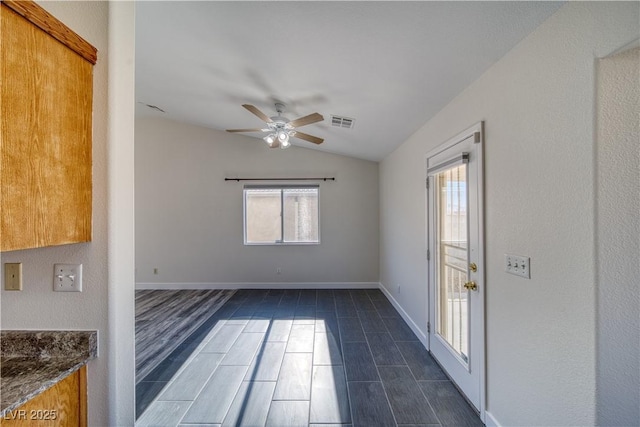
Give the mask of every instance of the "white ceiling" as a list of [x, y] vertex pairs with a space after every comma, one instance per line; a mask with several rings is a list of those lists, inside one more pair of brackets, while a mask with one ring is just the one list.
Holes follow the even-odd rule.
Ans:
[[[294, 139], [296, 145], [377, 161], [391, 152], [486, 70], [559, 8], [560, 2], [335, 2], [266, 2], [199, 2], [136, 2], [136, 84], [137, 114], [159, 116], [216, 129], [263, 127], [259, 119], [240, 106], [246, 103], [253, 104], [269, 116], [275, 115], [274, 100], [285, 101], [289, 120], [318, 111], [326, 118], [323, 122], [306, 126], [299, 130], [326, 139], [321, 146]], [[333, 128], [329, 120], [332, 114], [355, 118], [354, 129]], [[165, 113], [150, 109], [140, 103], [159, 106]], [[263, 133], [244, 134], [261, 138]]]

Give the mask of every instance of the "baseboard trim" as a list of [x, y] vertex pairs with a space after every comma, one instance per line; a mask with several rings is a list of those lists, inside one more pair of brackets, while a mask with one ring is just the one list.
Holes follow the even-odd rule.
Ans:
[[428, 350], [427, 336], [418, 326], [398, 302], [391, 294], [382, 284], [383, 283], [378, 283], [378, 287], [384, 294], [405, 321], [420, 340], [424, 347]]
[[183, 289], [187, 290], [208, 289], [302, 289], [306, 288], [325, 289], [376, 289], [380, 287], [379, 282], [275, 282], [240, 282], [232, 283], [214, 282], [176, 283], [148, 283], [142, 282], [136, 284], [136, 290], [179, 290]]
[[486, 427], [501, 427], [501, 425], [490, 412], [486, 411], [485, 412], [485, 418], [484, 422]]

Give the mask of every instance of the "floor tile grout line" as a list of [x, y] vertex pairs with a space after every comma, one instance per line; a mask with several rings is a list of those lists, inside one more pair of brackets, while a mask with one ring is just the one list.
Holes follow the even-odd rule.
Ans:
[[[275, 394], [275, 390], [277, 387], [278, 380], [282, 367], [286, 353], [286, 350], [291, 332], [289, 328], [289, 333], [287, 337], [287, 341], [285, 343], [284, 350], [278, 371], [275, 382], [271, 398], [269, 402], [269, 407], [267, 410], [267, 415], [265, 421], [265, 425], [269, 418], [269, 415], [272, 409], [273, 397]], [[268, 342], [269, 333], [273, 325], [273, 316], [269, 321], [269, 325], [266, 332], [262, 343], [261, 344], [262, 348], [264, 348]], [[282, 299], [282, 295], [281, 295], [276, 306], [279, 306]], [[254, 362], [255, 358], [259, 356], [257, 353], [251, 363], [250, 367]], [[258, 365], [254, 370], [258, 368]]]
[[[153, 398], [148, 403], [140, 414], [138, 418], [142, 417], [146, 411], [170, 385], [175, 377], [188, 365], [194, 356], [195, 353], [199, 353], [196, 347], [185, 361], [179, 362], [177, 361], [172, 363], [172, 365], [179, 363], [181, 364], [172, 375], [170, 379], [166, 381], [155, 381], [160, 383], [164, 383], [164, 386], [159, 390], [153, 394]], [[165, 360], [166, 360], [183, 345], [187, 344], [191, 344], [191, 341], [195, 341], [195, 337], [202, 328], [213, 328], [207, 324], [213, 319], [219, 317], [218, 313], [221, 308], [235, 295], [236, 291], [232, 291], [223, 304], [218, 307], [214, 313], [213, 313], [194, 330], [189, 335], [179, 346], [166, 356]], [[141, 383], [145, 381], [154, 371], [151, 371], [140, 381], [136, 383], [136, 387]], [[136, 413], [138, 408], [136, 407]]]
[[[347, 391], [347, 398], [349, 405], [349, 409], [351, 425], [355, 425], [353, 406], [346, 369], [346, 364], [344, 346], [345, 342], [343, 339], [338, 320], [338, 333], [340, 338], [341, 354], [342, 352], [343, 361], [342, 370], [343, 368], [344, 375]], [[348, 299], [355, 308], [355, 304], [350, 290], [347, 290], [349, 297]], [[336, 314], [336, 318], [338, 318], [337, 305], [337, 300], [335, 306]], [[356, 319], [357, 317], [357, 309], [356, 311]]]
[[[224, 425], [225, 422], [230, 410], [233, 406], [233, 404], [240, 391], [242, 387], [243, 380], [241, 380], [237, 389], [233, 397], [230, 401], [229, 407], [228, 407], [220, 424], [220, 425]], [[245, 376], [246, 374], [246, 370], [244, 374]], [[247, 369], [248, 371], [248, 366]], [[243, 378], [244, 380], [244, 375]]]
[[[401, 356], [405, 362], [411, 376], [416, 383], [421, 393], [424, 397], [432, 412], [438, 421], [439, 425], [443, 425], [438, 416], [432, 404], [420, 386], [413, 372], [410, 368], [408, 363], [404, 355], [400, 350], [395, 343], [398, 342], [416, 342], [414, 341], [398, 341], [394, 340], [392, 336], [393, 345], [395, 345], [399, 352]], [[430, 357], [432, 357], [430, 352], [424, 349]], [[389, 329], [384, 322], [383, 323], [386, 329]], [[385, 388], [385, 392], [386, 394], [386, 389], [383, 382], [383, 388]], [[389, 334], [391, 335], [391, 331], [389, 330]], [[386, 299], [386, 294], [385, 297]]]
[[[198, 350], [197, 346], [193, 353], [183, 362], [181, 367], [174, 373], [171, 379], [167, 381], [164, 387], [155, 395], [154, 399], [150, 402], [145, 410], [140, 416], [141, 418], [147, 410], [151, 407], [151, 405], [158, 401], [164, 401], [158, 399], [164, 392], [175, 380], [180, 373], [186, 369], [187, 365], [191, 362], [196, 355], [203, 352], [204, 346]], [[210, 379], [221, 364], [219, 363], [214, 369], [209, 376], [207, 380], [204, 384], [200, 389], [196, 396], [191, 402], [193, 403], [197, 398], [200, 394]], [[222, 308], [226, 303], [235, 293], [231, 295], [231, 296], [225, 303], [202, 324], [193, 334], [197, 333], [198, 329], [203, 326], [211, 319], [215, 317], [218, 310]], [[240, 307], [241, 303], [234, 311], [227, 316], [229, 319]], [[207, 342], [209, 341], [221, 331], [218, 330], [211, 336]], [[218, 354], [225, 354], [226, 357], [227, 352], [222, 353], [215, 353]], [[220, 319], [225, 321], [225, 325], [228, 319]], [[185, 342], [191, 338], [190, 335]], [[237, 339], [234, 340], [234, 344]]]
[[[398, 348], [401, 355], [407, 364], [408, 369], [411, 376], [418, 386], [421, 393], [424, 397], [429, 407], [441, 426], [443, 425], [433, 405], [429, 399], [424, 392], [413, 371], [409, 366], [407, 361], [402, 351]], [[430, 352], [426, 348], [422, 348], [422, 350], [426, 351], [429, 357], [433, 357]], [[396, 342], [416, 342], [414, 341], [394, 341], [394, 346]]]
[[[375, 362], [373, 358], [373, 352], [371, 351], [371, 347], [366, 333], [364, 333], [364, 326], [363, 328], [363, 332], [365, 336], [365, 341], [371, 355], [374, 366], [375, 366], [382, 389], [387, 400], [388, 406], [397, 427], [398, 425], [397, 417], [393, 408], [385, 386], [382, 380], [382, 376], [380, 374], [379, 368]], [[391, 333], [383, 321], [382, 324], [391, 337]], [[371, 298], [367, 295], [371, 304], [375, 307]], [[376, 307], [375, 312], [379, 315]]]
[[[230, 400], [230, 404], [222, 418], [221, 426], [224, 423], [228, 415], [229, 411], [233, 405], [233, 403], [240, 392], [241, 387], [242, 389], [242, 384], [250, 366], [248, 365], [242, 377], [242, 380], [240, 380], [239, 385], [232, 399]], [[247, 324], [244, 324], [242, 329], [232, 344], [227, 348], [229, 349], [225, 352], [225, 356], [220, 361], [224, 360], [233, 346], [238, 340], [246, 327]], [[246, 303], [247, 299], [246, 297], [240, 305], [239, 305], [238, 309], [234, 311], [234, 314]], [[253, 360], [254, 355], [249, 363], [250, 365]], [[230, 318], [233, 314], [229, 316]], [[195, 398], [194, 401], [195, 403]]]
[[[295, 312], [298, 306], [299, 300], [301, 296], [301, 292], [298, 292], [298, 298], [296, 304], [296, 306], [293, 311], [293, 317], [291, 320], [291, 325], [285, 346], [285, 350], [280, 366], [278, 377], [279, 379], [279, 375], [282, 370], [282, 366], [287, 353], [286, 349], [287, 349], [291, 335], [291, 330], [293, 327], [295, 319]], [[311, 353], [312, 362], [311, 371], [311, 377], [309, 385], [309, 407], [307, 417], [307, 421], [311, 420], [310, 419], [311, 397], [312, 389], [312, 385], [311, 383], [313, 379], [313, 350]], [[277, 400], [274, 398], [275, 394], [275, 387], [274, 392], [271, 399], [267, 416], [265, 423], [268, 422], [269, 416], [271, 412], [273, 406], [273, 402], [278, 401], [295, 401], [293, 400]], [[279, 308], [282, 300], [282, 297], [278, 304]], [[314, 338], [315, 336], [315, 322], [314, 324]], [[278, 378], [276, 381], [276, 387], [277, 389]], [[309, 354], [308, 352], [302, 354]]]
[[[207, 377], [206, 381], [204, 381], [202, 385], [198, 390], [194, 398], [190, 400], [193, 403], [201, 393], [204, 388], [211, 378], [221, 365], [219, 361], [216, 366], [210, 373]], [[162, 390], [156, 397], [153, 401], [165, 401], [160, 398], [165, 391], [175, 382], [180, 374], [177, 372]], [[223, 359], [221, 357], [220, 361]], [[187, 364], [185, 362], [185, 367]], [[191, 363], [191, 361], [188, 362]]]
[[[265, 347], [267, 343], [266, 339], [271, 328], [271, 322], [266, 332], [263, 335], [259, 348], [255, 352], [253, 356], [250, 361], [242, 381], [241, 382], [241, 386], [250, 370], [257, 358], [261, 358]], [[246, 396], [243, 400], [240, 412], [240, 422], [244, 415], [245, 409], [247, 404], [248, 404]], [[250, 378], [248, 388], [246, 394], [248, 396], [250, 396], [253, 388], [253, 382]], [[258, 364], [253, 367], [252, 377], [256, 371], [259, 367], [259, 361]], [[225, 420], [229, 413], [230, 407], [225, 416]], [[267, 411], [267, 415], [270, 409], [271, 405]], [[274, 390], [275, 392], [275, 385]]]
[[[291, 328], [289, 328], [289, 332], [286, 341], [280, 341], [285, 343], [284, 351], [282, 357], [276, 378], [274, 389], [271, 398], [267, 412], [267, 418], [265, 419], [265, 423], [267, 422], [272, 409], [272, 405], [274, 401], [275, 390], [277, 386], [278, 381], [286, 353], [286, 349], [288, 344], [291, 332]], [[269, 325], [265, 334], [264, 339], [261, 345], [264, 347], [268, 341], [269, 336], [269, 332], [273, 324], [273, 316], [269, 321]], [[277, 304], [275, 304], [274, 313], [280, 305], [284, 294], [282, 294], [279, 299]], [[293, 319], [291, 325], [293, 327]], [[257, 353], [253, 358], [257, 357]], [[254, 360], [250, 363], [253, 364]]]
[[[308, 424], [311, 424], [311, 413], [313, 394], [314, 369], [313, 363], [315, 356], [315, 331], [316, 327], [314, 322], [313, 326], [314, 328], [314, 345], [311, 358], [311, 377], [309, 383], [309, 405], [307, 419]], [[317, 311], [314, 317], [317, 321]], [[317, 303], [317, 290], [316, 292], [316, 305]]]
[[[210, 290], [208, 295], [213, 296], [214, 300], [209, 302], [217, 307], [216, 312], [236, 293], [232, 290]], [[140, 383], [144, 380], [159, 366], [162, 361], [159, 362], [151, 369], [145, 366], [139, 366], [140, 361], [136, 357], [136, 383]], [[176, 297], [178, 292], [187, 292], [190, 296], [192, 291], [165, 291], [159, 291], [164, 301], [168, 300], [172, 305], [172, 311], [180, 302], [184, 302], [185, 298], [181, 299]], [[215, 312], [199, 321], [200, 325], [190, 332], [188, 337], [181, 343], [163, 357], [163, 360], [171, 356], [171, 354], [187, 341], [187, 339], [194, 334], [215, 315]], [[174, 313], [172, 312], [164, 322], [183, 322], [178, 319], [173, 319]], [[146, 372], [143, 378], [137, 380], [141, 372]], [[150, 302], [156, 309], [158, 305], [156, 301]], [[144, 342], [144, 337], [142, 340], [138, 340], [136, 344]], [[140, 337], [140, 332], [138, 329], [136, 337]], [[200, 299], [197, 302], [198, 305], [204, 301]], [[219, 303], [222, 299], [224, 301], [220, 306]], [[148, 323], [151, 320], [143, 320]]]
[[[430, 401], [424, 393], [411, 369], [409, 367], [407, 361], [402, 352], [397, 348], [406, 365], [399, 365], [399, 367], [407, 367], [413, 379], [420, 390], [421, 393], [424, 397], [437, 420], [440, 425], [442, 424]], [[374, 359], [374, 364], [378, 373], [382, 387], [388, 402], [397, 427], [398, 425], [397, 418], [390, 401], [386, 388], [379, 371], [379, 367], [383, 367], [386, 365], [378, 365]], [[392, 339], [392, 343], [395, 347], [395, 342], [401, 342], [395, 340], [391, 332], [383, 320], [382, 324]], [[370, 345], [369, 338], [365, 332], [365, 339], [369, 348], [369, 349], [372, 354]], [[369, 296], [369, 299], [374, 307], [377, 314], [382, 318], [379, 313], [377, 308]], [[413, 341], [401, 341], [403, 342], [415, 342]]]

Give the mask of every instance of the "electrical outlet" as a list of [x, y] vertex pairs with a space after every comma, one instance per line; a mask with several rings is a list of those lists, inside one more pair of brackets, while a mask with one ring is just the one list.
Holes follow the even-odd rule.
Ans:
[[280, 275], [282, 272], [282, 270], [279, 266], [276, 270], [276, 274]]
[[82, 264], [54, 264], [54, 277], [53, 281], [54, 291], [61, 292], [82, 292]]
[[530, 258], [521, 256], [505, 254], [505, 271], [508, 273], [530, 279]]
[[5, 283], [5, 290], [18, 291], [22, 291], [22, 263], [5, 263], [5, 277], [4, 275]]

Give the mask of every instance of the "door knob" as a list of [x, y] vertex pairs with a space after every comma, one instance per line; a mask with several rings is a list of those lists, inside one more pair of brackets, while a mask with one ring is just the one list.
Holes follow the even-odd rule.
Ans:
[[474, 281], [470, 281], [465, 283], [464, 286], [467, 290], [477, 290], [477, 285]]

